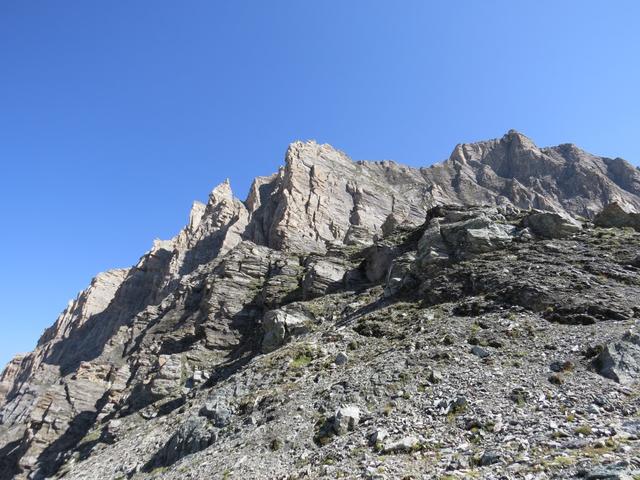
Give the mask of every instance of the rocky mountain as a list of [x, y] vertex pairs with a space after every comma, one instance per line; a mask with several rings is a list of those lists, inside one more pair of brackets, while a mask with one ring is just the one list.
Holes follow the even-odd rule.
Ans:
[[284, 166], [272, 176], [256, 178], [244, 203], [233, 196], [228, 181], [213, 189], [206, 204], [195, 202], [185, 228], [171, 240], [157, 241], [134, 267], [100, 273], [42, 335], [35, 350], [12, 360], [0, 376], [0, 478], [562, 478], [579, 473], [587, 478], [631, 478], [640, 473], [640, 340], [637, 331], [640, 288], [640, 171], [623, 160], [594, 156], [570, 144], [540, 149], [519, 132], [511, 131], [500, 139], [456, 146], [449, 160], [420, 170], [389, 162], [355, 162], [328, 145], [297, 142], [288, 147]]

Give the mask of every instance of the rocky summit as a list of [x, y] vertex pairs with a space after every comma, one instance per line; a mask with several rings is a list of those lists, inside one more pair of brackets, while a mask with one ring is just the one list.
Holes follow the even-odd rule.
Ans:
[[67, 307], [30, 353], [15, 357], [0, 375], [0, 479], [202, 479], [301, 479], [305, 478], [436, 479], [639, 479], [640, 470], [640, 171], [625, 161], [592, 155], [570, 144], [541, 149], [523, 135], [512, 130], [500, 139], [456, 146], [449, 160], [426, 168], [411, 168], [391, 162], [356, 162], [327, 145], [297, 142], [288, 147], [284, 166], [272, 176], [256, 178], [245, 201], [235, 198], [227, 181], [213, 189], [206, 204], [195, 202], [187, 225], [171, 240], [155, 242], [134, 267], [100, 273]]

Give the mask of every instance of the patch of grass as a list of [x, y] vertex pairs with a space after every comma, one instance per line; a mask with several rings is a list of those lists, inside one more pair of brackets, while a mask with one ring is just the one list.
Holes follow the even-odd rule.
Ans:
[[577, 434], [587, 435], [591, 435], [592, 434], [592, 430], [590, 426], [588, 425], [583, 425], [577, 428], [573, 431]]
[[277, 438], [276, 438], [272, 440], [270, 444], [270, 448], [272, 451], [276, 451], [280, 450], [283, 446], [283, 441]]
[[79, 445], [84, 444], [85, 444], [97, 441], [101, 436], [101, 431], [99, 430], [94, 430], [85, 435], [79, 443]]
[[615, 441], [609, 442], [604, 446], [588, 446], [580, 450], [581, 455], [589, 458], [596, 459], [606, 454], [612, 453], [618, 446]]
[[562, 468], [571, 466], [575, 464], [577, 460], [573, 456], [558, 455], [548, 462], [545, 462], [547, 466], [552, 468], [554, 467], [558, 468]]
[[288, 367], [292, 368], [297, 369], [305, 367], [311, 363], [317, 355], [317, 351], [309, 345], [301, 345], [291, 353], [293, 359]]
[[152, 475], [158, 475], [162, 474], [168, 470], [168, 467], [164, 466], [160, 466], [153, 469], [151, 472]]

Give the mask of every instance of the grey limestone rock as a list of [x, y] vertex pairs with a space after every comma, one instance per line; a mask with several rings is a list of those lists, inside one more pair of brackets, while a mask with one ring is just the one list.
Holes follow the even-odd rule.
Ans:
[[262, 351], [266, 353], [274, 350], [286, 342], [291, 336], [303, 333], [308, 330], [308, 326], [312, 319], [301, 311], [277, 309], [265, 313], [262, 322], [264, 332], [264, 336], [262, 342]]
[[211, 420], [215, 426], [221, 428], [228, 425], [232, 413], [229, 404], [224, 398], [215, 397], [206, 401], [200, 410], [199, 414]]
[[619, 341], [609, 343], [604, 346], [602, 351], [594, 361], [594, 364], [600, 374], [619, 383], [628, 384], [638, 381], [640, 378], [640, 336], [636, 333], [626, 332]]
[[579, 232], [582, 227], [581, 223], [568, 215], [554, 212], [543, 212], [535, 211], [528, 214], [523, 221], [524, 226], [529, 228], [535, 234], [541, 237], [553, 239], [556, 238], [563, 238]]
[[318, 258], [314, 256], [309, 259], [306, 266], [307, 270], [303, 277], [302, 281], [303, 299], [309, 299], [338, 289], [342, 286], [344, 276], [349, 266], [340, 259], [328, 257], [322, 258]]
[[383, 453], [409, 453], [413, 451], [419, 447], [420, 443], [419, 439], [415, 436], [407, 436], [394, 440], [387, 440], [384, 444], [382, 448]]
[[360, 423], [360, 410], [357, 406], [351, 405], [344, 405], [337, 409], [334, 416], [333, 427], [335, 431], [338, 435], [342, 435], [354, 429]]
[[203, 417], [191, 417], [178, 427], [176, 431], [165, 444], [147, 464], [147, 469], [151, 470], [158, 467], [169, 466], [185, 456], [198, 452], [205, 449], [215, 441], [217, 436], [216, 432], [211, 428]]

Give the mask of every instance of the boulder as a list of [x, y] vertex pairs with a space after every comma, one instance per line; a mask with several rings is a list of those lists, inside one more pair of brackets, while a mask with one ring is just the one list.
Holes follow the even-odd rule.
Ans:
[[394, 259], [398, 254], [392, 247], [382, 244], [376, 244], [367, 249], [365, 259], [363, 263], [365, 274], [369, 282], [376, 283], [383, 281], [387, 276], [390, 267]]
[[277, 309], [266, 312], [264, 316], [262, 322], [264, 333], [262, 344], [262, 352], [267, 353], [276, 349], [285, 343], [291, 336], [301, 334], [308, 331], [308, 326], [312, 319], [305, 314], [299, 311], [288, 311], [284, 309]]
[[594, 366], [600, 375], [622, 384], [630, 384], [636, 381], [640, 378], [640, 334], [628, 332], [618, 341], [607, 344], [593, 362]]
[[527, 228], [536, 235], [543, 238], [554, 239], [564, 238], [580, 232], [582, 228], [582, 224], [578, 221], [568, 215], [554, 212], [538, 211], [534, 210], [523, 219], [523, 226]]
[[493, 451], [485, 451], [480, 458], [478, 462], [479, 466], [486, 466], [501, 462], [500, 461], [500, 453]]
[[[462, 258], [475, 254], [483, 253], [502, 248], [511, 242], [516, 228], [512, 225], [498, 222], [505, 221], [502, 216], [489, 211], [477, 211], [473, 217], [441, 226], [441, 234], [444, 240], [455, 255]], [[450, 219], [455, 220], [457, 216], [451, 215]]]
[[342, 286], [343, 282], [343, 278], [348, 268], [340, 259], [328, 257], [329, 258], [319, 258], [314, 257], [307, 263], [307, 269], [302, 280], [303, 298], [310, 299], [330, 292]]
[[471, 353], [472, 353], [482, 359], [486, 358], [490, 356], [490, 354], [487, 350], [477, 345], [471, 349]]
[[465, 251], [472, 253], [479, 253], [488, 252], [496, 249], [503, 248], [512, 241], [515, 227], [510, 225], [493, 224], [489, 224], [481, 228], [468, 228], [466, 232], [465, 245]]
[[408, 288], [415, 284], [415, 278], [412, 276], [411, 271], [412, 266], [416, 260], [416, 255], [412, 252], [406, 252], [393, 260], [389, 268], [387, 275], [384, 293], [384, 297], [389, 297], [394, 295], [404, 288]]
[[200, 410], [200, 415], [212, 420], [215, 426], [221, 428], [229, 424], [232, 413], [227, 402], [223, 399], [219, 398], [213, 398], [206, 401], [202, 408]]
[[337, 354], [335, 359], [334, 362], [336, 365], [344, 365], [349, 362], [348, 361], [349, 359], [345, 352], [341, 352]]
[[371, 445], [381, 444], [388, 436], [389, 434], [387, 430], [383, 428], [376, 428], [369, 436], [369, 440]]
[[420, 444], [419, 439], [414, 436], [406, 436], [394, 441], [389, 441], [384, 444], [383, 449], [383, 453], [409, 453], [414, 451], [419, 448]]
[[339, 435], [345, 434], [345, 433], [354, 429], [358, 424], [360, 420], [360, 409], [356, 406], [350, 405], [346, 405], [340, 407], [335, 413], [333, 425], [334, 431]]
[[585, 472], [583, 476], [584, 480], [634, 480], [635, 476], [632, 475], [625, 472], [621, 466], [614, 465], [607, 467], [597, 467]]
[[472, 208], [464, 209], [454, 206], [439, 206], [429, 211], [427, 215], [427, 227], [418, 243], [418, 251], [419, 265], [426, 267], [434, 265], [441, 265], [451, 260], [468, 258], [478, 254], [504, 248], [513, 240], [517, 232], [516, 226], [508, 223], [503, 215], [495, 208]]
[[633, 212], [630, 208], [625, 208], [617, 202], [615, 202], [606, 206], [594, 219], [594, 224], [599, 227], [610, 228], [615, 227], [620, 228], [629, 227], [635, 229], [636, 231], [640, 231], [640, 213]]

